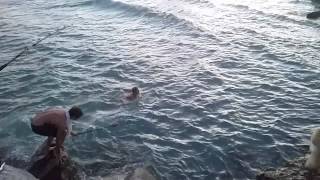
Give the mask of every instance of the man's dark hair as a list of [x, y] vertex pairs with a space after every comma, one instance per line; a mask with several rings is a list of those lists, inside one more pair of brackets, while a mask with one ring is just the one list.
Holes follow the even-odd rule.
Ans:
[[83, 115], [82, 111], [79, 107], [75, 106], [73, 106], [69, 111], [70, 118], [73, 119], [78, 119], [79, 118]]

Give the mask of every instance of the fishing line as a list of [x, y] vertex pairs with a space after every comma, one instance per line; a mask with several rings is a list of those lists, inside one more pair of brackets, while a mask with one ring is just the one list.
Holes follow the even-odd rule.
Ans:
[[17, 60], [20, 56], [24, 55], [27, 51], [34, 47], [36, 47], [39, 43], [52, 36], [56, 34], [60, 31], [66, 28], [66, 26], [64, 26], [61, 28], [56, 29], [54, 32], [48, 34], [42, 38], [41, 38], [30, 46], [28, 47], [26, 47], [18, 54], [12, 59], [5, 64], [0, 67], [0, 71], [1, 71], [5, 68], [11, 63]]
[[[104, 130], [106, 129], [102, 128], [94, 128], [96, 129], [91, 129], [81, 132], [77, 133], [74, 135], [73, 136], [73, 137], [81, 135], [90, 133], [95, 131]], [[108, 126], [109, 127], [113, 127], [111, 128], [116, 127], [120, 124], [117, 123], [115, 123]]]

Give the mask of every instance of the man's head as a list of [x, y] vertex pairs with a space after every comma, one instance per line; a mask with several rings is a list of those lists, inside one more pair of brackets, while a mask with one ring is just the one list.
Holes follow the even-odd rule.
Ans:
[[135, 95], [135, 96], [139, 94], [139, 89], [137, 87], [133, 87], [132, 90], [133, 95]]
[[70, 119], [71, 119], [75, 120], [79, 118], [83, 115], [82, 111], [79, 107], [75, 106], [73, 106], [69, 111]]

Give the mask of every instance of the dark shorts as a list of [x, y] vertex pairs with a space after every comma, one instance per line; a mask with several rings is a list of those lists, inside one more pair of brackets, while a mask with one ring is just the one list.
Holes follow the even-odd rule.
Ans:
[[53, 125], [49, 124], [45, 124], [40, 126], [36, 126], [31, 123], [31, 127], [33, 132], [37, 134], [45, 136], [49, 136], [56, 137], [57, 133], [57, 128]]

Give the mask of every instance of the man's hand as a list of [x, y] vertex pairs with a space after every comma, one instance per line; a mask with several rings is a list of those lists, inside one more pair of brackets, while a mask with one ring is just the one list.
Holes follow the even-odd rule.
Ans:
[[54, 154], [56, 158], [60, 158], [61, 154], [60, 148], [56, 147], [55, 146], [54, 153]]

